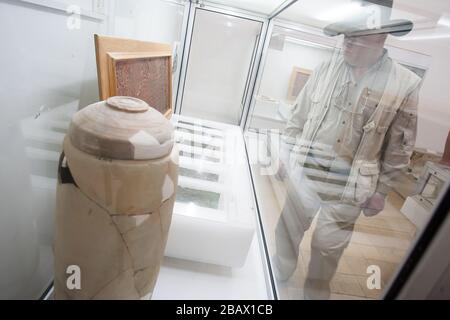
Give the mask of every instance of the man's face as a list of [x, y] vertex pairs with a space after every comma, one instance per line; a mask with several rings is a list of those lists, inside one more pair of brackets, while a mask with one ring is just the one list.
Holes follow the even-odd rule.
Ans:
[[387, 34], [372, 34], [374, 35], [355, 36], [351, 37], [346, 35], [344, 37], [343, 53], [345, 61], [352, 66], [357, 67], [365, 67], [373, 61], [373, 56], [379, 54], [379, 49], [383, 48], [386, 38]]

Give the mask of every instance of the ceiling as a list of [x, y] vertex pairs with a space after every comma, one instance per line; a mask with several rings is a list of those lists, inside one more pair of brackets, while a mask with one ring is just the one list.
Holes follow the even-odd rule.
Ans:
[[[450, 39], [450, 0], [394, 0], [394, 7], [392, 11], [392, 19], [400, 18], [412, 20], [414, 23], [414, 30], [407, 36], [402, 38], [402, 40], [433, 39]], [[331, 22], [337, 20], [347, 17], [351, 17], [353, 12], [358, 9], [353, 0], [299, 0], [281, 13], [275, 18], [319, 28], [321, 29]], [[268, 16], [272, 13], [281, 5], [287, 1], [283, 0], [211, 0], [204, 2], [214, 3], [243, 10], [257, 13]]]
[[[298, 22], [318, 20], [327, 20], [317, 18], [327, 17], [327, 12], [330, 17], [336, 16], [336, 14], [345, 14], [347, 10], [351, 5], [352, 0], [299, 0], [283, 12], [278, 17], [284, 19]], [[401, 17], [418, 22], [425, 20], [438, 20], [441, 15], [445, 13], [450, 14], [450, 1], [446, 0], [394, 0], [393, 18]], [[270, 14], [287, 0], [210, 0], [205, 2], [214, 3], [247, 11], [255, 12], [266, 15]], [[316, 25], [321, 23], [316, 21]]]
[[269, 15], [282, 4], [286, 1], [284, 0], [211, 0], [207, 2], [215, 3], [226, 6], [237, 8], [242, 10], [254, 12], [265, 15]]

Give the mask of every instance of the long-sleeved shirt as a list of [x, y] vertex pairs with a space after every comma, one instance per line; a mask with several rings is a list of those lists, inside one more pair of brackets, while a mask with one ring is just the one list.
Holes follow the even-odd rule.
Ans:
[[[304, 165], [309, 170], [311, 178], [334, 185], [339, 186], [345, 185], [346, 180], [352, 166], [354, 156], [360, 145], [364, 126], [368, 125], [368, 121], [377, 107], [381, 97], [387, 88], [386, 87], [393, 63], [386, 50], [379, 60], [367, 70], [359, 80], [354, 79], [351, 65], [343, 63], [338, 77], [335, 77], [335, 83], [328, 87], [333, 88], [330, 101], [330, 107], [312, 140], [305, 143], [311, 143], [307, 159]], [[390, 127], [384, 142], [384, 152], [381, 162], [381, 172], [377, 192], [388, 193], [397, 172], [407, 165], [415, 139], [419, 85], [408, 93]], [[320, 105], [322, 97], [316, 94], [318, 86], [325, 86], [328, 79], [325, 75], [323, 64], [313, 74], [297, 99], [294, 111], [285, 129], [284, 134], [291, 143], [301, 135], [305, 123]], [[401, 134], [403, 141], [397, 140]], [[402, 153], [401, 159], [397, 156]], [[338, 191], [335, 196], [340, 196]]]

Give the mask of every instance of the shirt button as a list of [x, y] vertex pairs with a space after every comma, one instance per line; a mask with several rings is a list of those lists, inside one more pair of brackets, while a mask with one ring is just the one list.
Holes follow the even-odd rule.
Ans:
[[353, 104], [350, 102], [347, 104], [350, 106]]
[[342, 124], [345, 125], [346, 123], [346, 121], [343, 121]]
[[338, 138], [337, 143], [340, 143], [342, 141], [339, 139]]

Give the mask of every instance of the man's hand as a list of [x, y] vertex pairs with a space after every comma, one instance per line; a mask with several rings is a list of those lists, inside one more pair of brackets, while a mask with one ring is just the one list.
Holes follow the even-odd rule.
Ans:
[[383, 210], [385, 206], [385, 201], [386, 195], [380, 193], [376, 193], [371, 197], [361, 206], [363, 210], [363, 214], [367, 217], [375, 216], [377, 214]]

